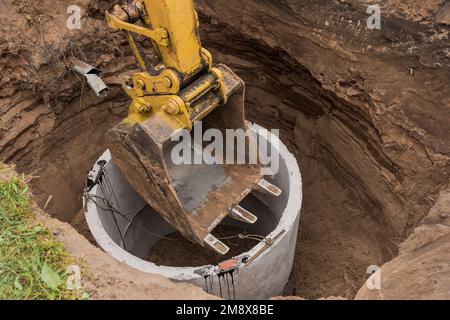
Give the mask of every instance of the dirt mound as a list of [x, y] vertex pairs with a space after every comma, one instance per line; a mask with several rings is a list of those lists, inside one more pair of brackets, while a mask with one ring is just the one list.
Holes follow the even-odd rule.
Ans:
[[144, 274], [117, 261], [101, 250], [95, 247], [69, 225], [60, 221], [51, 218], [44, 214], [38, 209], [36, 209], [38, 213], [38, 221], [42, 223], [53, 230], [57, 240], [61, 242], [72, 255], [80, 262], [83, 269], [82, 282], [83, 289], [89, 292], [90, 298], [102, 300], [108, 299], [133, 300], [149, 299], [153, 300], [218, 299], [207, 294], [201, 288], [186, 284], [176, 284], [169, 280], [161, 276]]
[[[438, 200], [427, 216], [400, 247], [399, 256], [383, 266], [380, 271], [380, 289], [370, 286], [363, 286], [356, 296], [356, 299], [434, 299], [448, 300], [450, 295], [450, 267], [449, 263], [450, 253], [450, 189], [442, 191]], [[372, 278], [368, 282], [372, 284]]]

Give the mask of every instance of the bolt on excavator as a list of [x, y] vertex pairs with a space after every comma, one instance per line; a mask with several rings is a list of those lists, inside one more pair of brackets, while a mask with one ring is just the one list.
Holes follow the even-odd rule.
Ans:
[[[199, 19], [192, 0], [127, 0], [115, 5], [111, 12], [106, 12], [108, 25], [113, 29], [125, 31], [131, 48], [141, 70], [124, 79], [122, 85], [125, 92], [132, 100], [127, 117], [120, 123], [108, 131], [106, 139], [113, 159], [133, 187], [145, 200], [154, 209], [169, 223], [188, 240], [221, 254], [226, 254], [229, 248], [213, 235], [213, 231], [226, 216], [251, 224], [256, 222], [258, 216], [239, 205], [251, 191], [268, 193], [279, 197], [281, 190], [266, 180], [263, 174], [261, 160], [254, 163], [232, 164], [219, 158], [214, 164], [175, 164], [171, 156], [173, 148], [178, 144], [173, 139], [182, 129], [192, 133], [194, 125], [201, 121], [204, 129], [213, 128], [224, 132], [229, 129], [248, 129], [244, 114], [244, 100], [245, 84], [236, 74], [223, 64], [214, 65], [212, 54], [201, 45], [199, 33]], [[144, 41], [150, 41], [155, 51], [158, 61], [152, 62], [137, 41], [136, 35], [145, 37]], [[250, 135], [243, 146], [245, 152], [250, 150], [255, 141]], [[196, 152], [192, 145], [192, 153]]]

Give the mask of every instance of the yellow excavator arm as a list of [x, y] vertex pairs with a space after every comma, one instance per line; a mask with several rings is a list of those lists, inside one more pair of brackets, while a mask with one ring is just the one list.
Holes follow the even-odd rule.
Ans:
[[[175, 127], [191, 129], [192, 125], [191, 116], [192, 112], [191, 102], [201, 95], [210, 90], [217, 90], [223, 99], [222, 104], [226, 103], [226, 96], [221, 88], [223, 83], [223, 74], [219, 69], [212, 66], [212, 56], [206, 49], [202, 48], [198, 31], [199, 22], [192, 0], [133, 0], [115, 5], [112, 13], [107, 13], [107, 20], [110, 27], [114, 29], [127, 31], [128, 40], [142, 72], [134, 75], [124, 83], [124, 89], [133, 100], [128, 119], [131, 122], [141, 122], [158, 113], [165, 114], [164, 118]], [[160, 64], [156, 66], [150, 64], [134, 39], [133, 33], [147, 37], [152, 43], [160, 60]], [[189, 93], [182, 96], [180, 91], [195, 80], [202, 79]], [[205, 115], [213, 110], [203, 110], [200, 114]], [[142, 26], [136, 25], [140, 21]]]
[[[170, 156], [175, 144], [172, 138], [183, 129], [192, 130], [194, 123], [202, 120], [204, 127], [218, 129], [224, 134], [229, 129], [247, 129], [244, 113], [244, 82], [225, 65], [213, 65], [212, 55], [201, 46], [198, 16], [194, 8], [193, 0], [129, 0], [114, 6], [112, 13], [107, 13], [107, 20], [110, 27], [116, 30], [124, 30], [141, 70], [122, 81], [123, 88], [132, 100], [127, 118], [107, 132], [107, 143], [114, 160], [135, 190], [178, 231], [189, 240], [211, 249], [220, 254], [224, 254], [230, 249], [211, 233], [226, 216], [251, 224], [256, 223], [257, 217], [238, 204], [254, 189], [263, 187], [277, 196], [281, 191], [262, 179], [261, 164], [225, 164], [224, 159], [218, 159], [215, 165], [197, 164], [174, 164]], [[153, 45], [159, 59], [159, 63], [151, 63], [134, 38], [136, 34], [146, 37]], [[249, 148], [251, 141], [250, 137], [245, 147]]]

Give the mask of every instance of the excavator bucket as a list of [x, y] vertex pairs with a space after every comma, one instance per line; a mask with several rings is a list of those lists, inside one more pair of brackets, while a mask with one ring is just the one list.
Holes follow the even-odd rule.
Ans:
[[[135, 190], [178, 231], [191, 241], [214, 250], [218, 253], [225, 254], [229, 248], [210, 233], [227, 216], [253, 224], [258, 218], [238, 204], [254, 189], [261, 187], [276, 192], [280, 191], [273, 185], [271, 190], [262, 176], [258, 155], [254, 164], [249, 163], [250, 152], [256, 152], [256, 142], [251, 135], [246, 135], [244, 144], [239, 144], [234, 138], [232, 145], [226, 145], [222, 153], [217, 152], [215, 161], [204, 163], [176, 163], [173, 158], [180, 141], [174, 141], [179, 132], [158, 116], [154, 116], [143, 122], [131, 124], [125, 121], [110, 130], [107, 134], [107, 142], [115, 162], [121, 169]], [[212, 128], [220, 130], [226, 142], [226, 129], [237, 129], [248, 130], [244, 114], [244, 82], [224, 65], [218, 65], [224, 76], [224, 91], [228, 98], [226, 105], [220, 106], [221, 99], [216, 91], [210, 91], [192, 104], [191, 120], [195, 123], [195, 119], [201, 112], [210, 112], [202, 121], [203, 131]], [[201, 151], [195, 143], [188, 144], [191, 154], [190, 159], [194, 159], [197, 152]], [[244, 152], [246, 164], [234, 164], [237, 160], [239, 152]], [[190, 132], [195, 135], [196, 128]], [[230, 159], [229, 152], [233, 153]]]

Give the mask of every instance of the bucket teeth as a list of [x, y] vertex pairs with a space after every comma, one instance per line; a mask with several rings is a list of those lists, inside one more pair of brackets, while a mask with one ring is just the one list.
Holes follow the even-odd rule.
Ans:
[[262, 179], [258, 182], [258, 186], [260, 190], [264, 192], [277, 197], [281, 195], [282, 191], [281, 189], [264, 179]]
[[249, 211], [238, 205], [231, 210], [230, 217], [236, 220], [247, 223], [252, 224], [256, 222], [258, 218], [253, 214]]
[[227, 253], [229, 251], [229, 247], [215, 237], [211, 234], [208, 234], [204, 239], [204, 243], [208, 245], [211, 249], [219, 254], [223, 255]]

